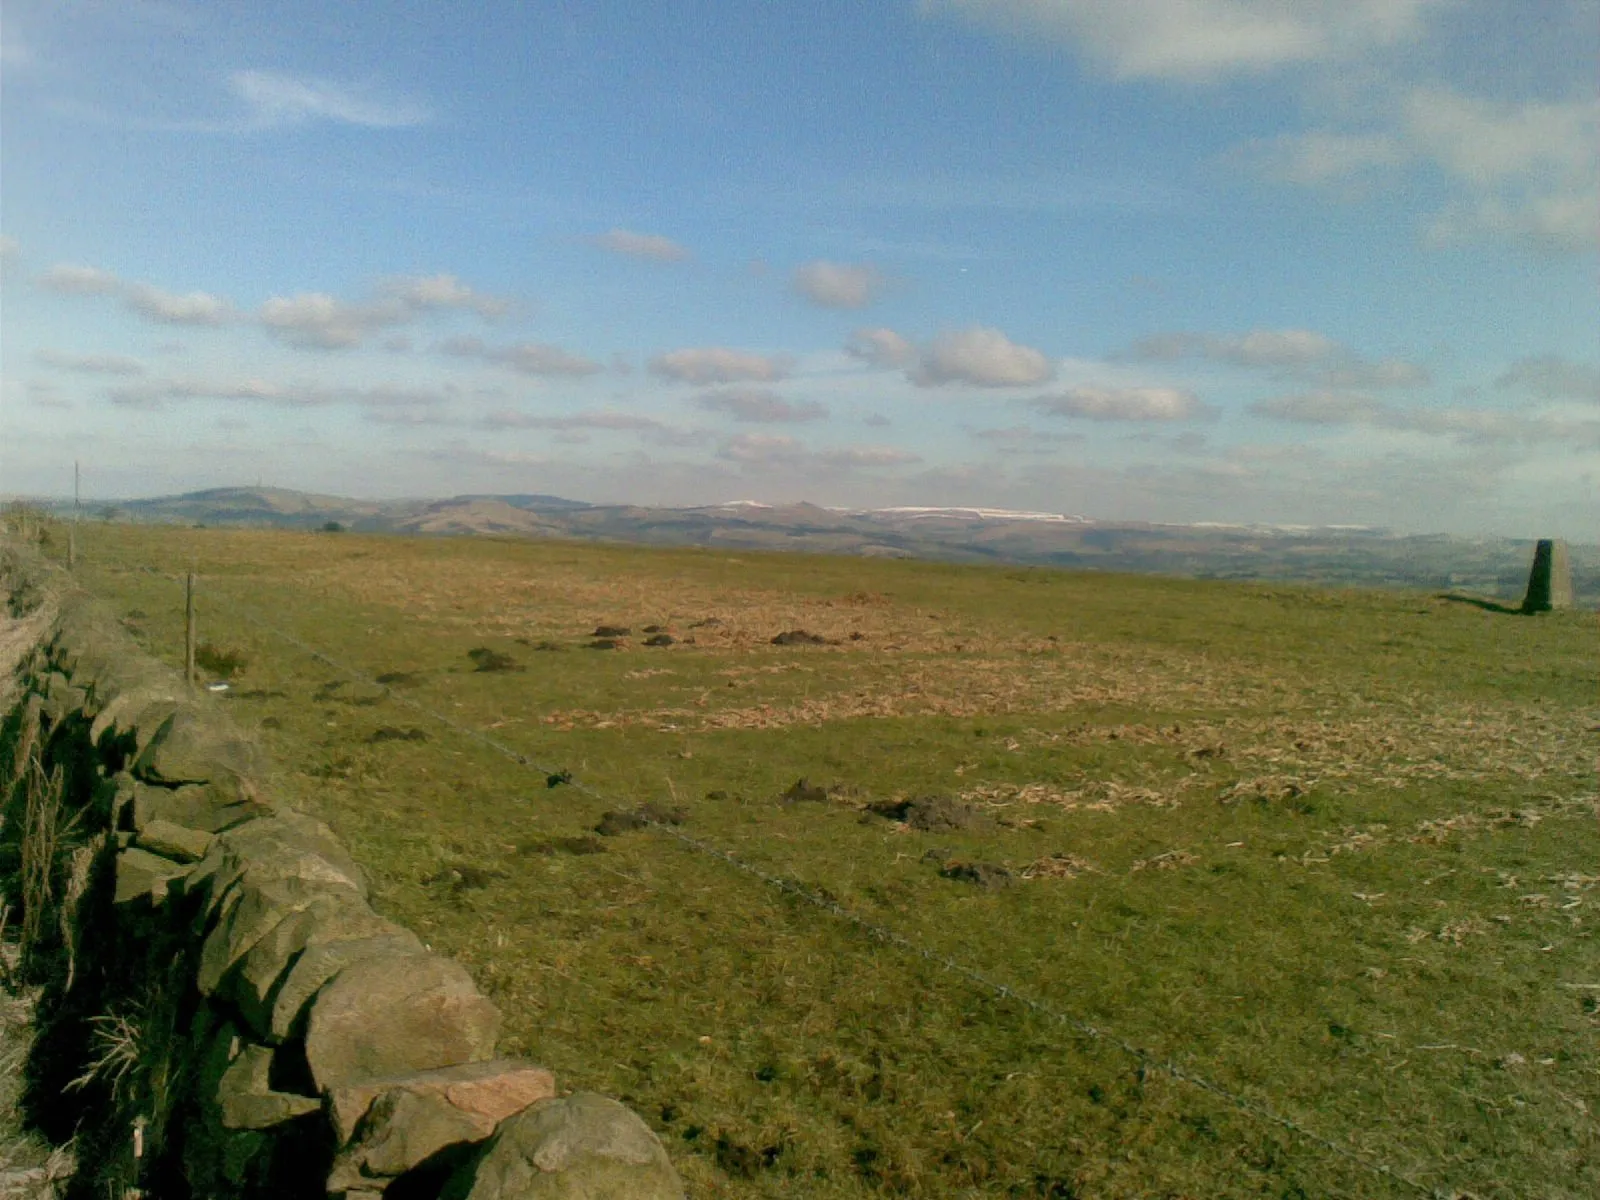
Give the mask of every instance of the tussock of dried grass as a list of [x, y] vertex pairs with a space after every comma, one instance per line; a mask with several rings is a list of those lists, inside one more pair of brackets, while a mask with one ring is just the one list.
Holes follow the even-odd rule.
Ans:
[[1071, 879], [1087, 872], [1098, 872], [1099, 868], [1089, 861], [1074, 855], [1057, 853], [1041, 857], [1021, 869], [1018, 873], [1022, 879]]
[[1149, 869], [1160, 870], [1173, 870], [1192, 865], [1198, 861], [1198, 856], [1180, 848], [1151, 857], [1137, 860], [1130, 867], [1130, 872], [1137, 872]]

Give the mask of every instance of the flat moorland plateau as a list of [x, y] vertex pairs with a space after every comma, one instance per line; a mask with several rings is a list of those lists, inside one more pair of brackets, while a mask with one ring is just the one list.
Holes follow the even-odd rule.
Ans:
[[[182, 655], [183, 571], [197, 568], [200, 624], [213, 674], [234, 667], [222, 703], [272, 751], [277, 795], [331, 823], [373, 873], [377, 906], [464, 962], [506, 1013], [505, 1049], [553, 1067], [562, 1083], [623, 1096], [661, 1133], [694, 1196], [1348, 1197], [1353, 1196], [1591, 1197], [1600, 1193], [1600, 838], [1594, 775], [1600, 720], [1594, 613], [1520, 616], [1417, 592], [1336, 590], [941, 564], [490, 539], [442, 539], [97, 525], [80, 531], [78, 581], [104, 599], [148, 650], [176, 665]], [[804, 888], [815, 904], [705, 851], [708, 846]], [[651, 803], [659, 826], [604, 817]], [[516, 762], [462, 731], [483, 733], [539, 766]], [[772, 644], [797, 629], [819, 641]]]

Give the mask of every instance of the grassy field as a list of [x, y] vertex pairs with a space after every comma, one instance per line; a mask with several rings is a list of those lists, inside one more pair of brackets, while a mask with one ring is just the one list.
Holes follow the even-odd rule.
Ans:
[[[1415, 1195], [1325, 1147], [1134, 1059], [1052, 1013], [1091, 1024], [1448, 1196], [1590, 1197], [1600, 1193], [1600, 827], [1596, 823], [1597, 667], [1594, 613], [1512, 616], [1416, 593], [1337, 592], [1015, 569], [477, 539], [415, 539], [86, 525], [79, 575], [158, 657], [181, 657], [182, 586], [147, 571], [200, 570], [202, 638], [245, 659], [225, 703], [276, 755], [279, 795], [334, 825], [373, 874], [378, 907], [466, 963], [507, 1014], [506, 1048], [553, 1067], [563, 1083], [624, 1096], [656, 1127], [695, 1196], [1313, 1197]], [[1009, 1000], [651, 828], [596, 836], [603, 812], [648, 802], [683, 813], [682, 830], [1040, 1002]], [[556, 785], [400, 702], [423, 704], [613, 798]], [[247, 611], [392, 687], [358, 683], [249, 622]], [[601, 623], [630, 629], [614, 650], [588, 648]], [[773, 635], [799, 628], [825, 644], [776, 646]], [[958, 805], [895, 807], [929, 795]], [[645, 646], [655, 624], [676, 643]]]

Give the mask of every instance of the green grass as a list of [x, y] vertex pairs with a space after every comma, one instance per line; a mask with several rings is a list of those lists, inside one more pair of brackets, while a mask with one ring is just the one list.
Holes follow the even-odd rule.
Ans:
[[[466, 964], [507, 1014], [505, 1048], [552, 1066], [564, 1084], [623, 1096], [656, 1127], [696, 1196], [1371, 1196], [1411, 1194], [1319, 1146], [1120, 1052], [649, 829], [604, 840], [605, 853], [541, 852], [591, 830], [604, 810], [654, 800], [686, 809], [685, 831], [1037, 1000], [1045, 1009], [1103, 1029], [1430, 1186], [1489, 1198], [1600, 1194], [1600, 989], [1594, 927], [1600, 860], [1593, 777], [1597, 692], [1593, 613], [1512, 617], [1415, 593], [1336, 591], [997, 568], [481, 539], [437, 540], [94, 526], [80, 530], [81, 576], [159, 657], [181, 658], [182, 586], [143, 571], [200, 569], [201, 637], [243, 659], [227, 703], [276, 752], [281, 796], [332, 823], [374, 874], [378, 906]], [[612, 802], [557, 786], [368, 686], [347, 680], [246, 621], [241, 606], [368, 675], [405, 673], [394, 691], [588, 784]], [[862, 812], [866, 803], [933, 793], [962, 797], [986, 818], [982, 829], [926, 834]], [[1030, 877], [991, 891], [939, 875], [950, 859], [998, 864]], [[799, 776], [835, 789], [829, 803], [778, 801]], [[634, 629], [621, 651], [585, 648], [601, 622]], [[792, 627], [824, 634], [833, 645], [777, 648], [768, 639]], [[508, 654], [521, 670], [476, 671], [470, 650]], [[680, 644], [645, 649], [642, 626], [664, 624]]]

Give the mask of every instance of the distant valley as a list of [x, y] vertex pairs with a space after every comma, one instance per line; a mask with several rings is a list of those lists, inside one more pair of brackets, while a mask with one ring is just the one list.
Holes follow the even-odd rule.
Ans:
[[[1441, 535], [1403, 535], [1359, 527], [1292, 527], [1106, 522], [1068, 515], [950, 507], [838, 510], [805, 503], [777, 507], [737, 501], [715, 506], [672, 508], [590, 504], [542, 494], [464, 495], [443, 499], [372, 501], [259, 487], [215, 489], [159, 498], [96, 503], [85, 508], [85, 519], [384, 533], [572, 538], [664, 545], [985, 562], [1224, 579], [1297, 581], [1330, 585], [1411, 587], [1513, 601], [1520, 599], [1531, 560], [1532, 541], [1504, 538], [1471, 539]], [[1600, 546], [1574, 544], [1571, 553], [1578, 602], [1589, 609], [1600, 603]], [[49, 505], [62, 516], [72, 508], [60, 502]]]

